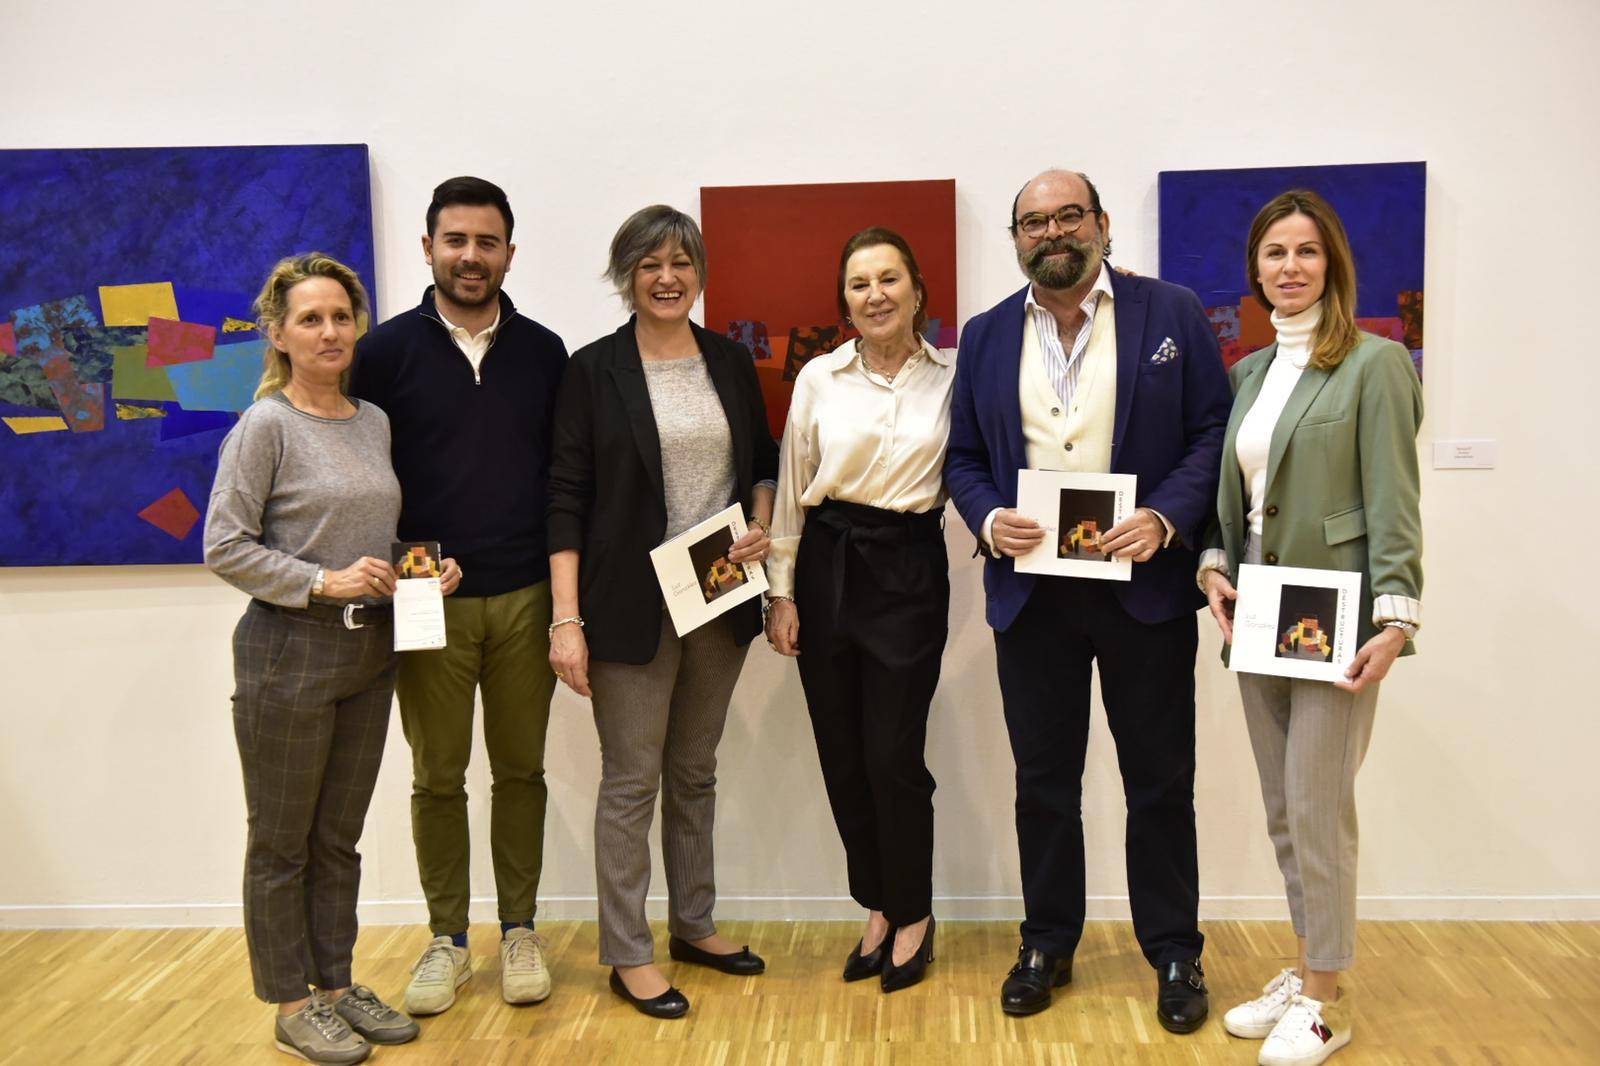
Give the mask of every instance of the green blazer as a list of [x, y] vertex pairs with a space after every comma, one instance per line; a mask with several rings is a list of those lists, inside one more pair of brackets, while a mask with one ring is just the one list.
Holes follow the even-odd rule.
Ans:
[[[1269, 453], [1261, 551], [1264, 563], [1363, 573], [1359, 639], [1363, 643], [1377, 632], [1371, 616], [1374, 596], [1391, 594], [1419, 600], [1422, 587], [1419, 465], [1415, 441], [1424, 412], [1421, 384], [1406, 348], [1393, 341], [1363, 332], [1359, 345], [1332, 371], [1307, 367], [1294, 387], [1272, 435]], [[1242, 359], [1229, 372], [1236, 398], [1226, 430], [1218, 495], [1217, 523], [1211, 529], [1207, 546], [1225, 550], [1231, 572], [1237, 574], [1247, 533], [1247, 491], [1237, 460], [1236, 443], [1241, 421], [1257, 399], [1277, 348], [1275, 343]], [[1402, 655], [1414, 651], [1409, 641]]]

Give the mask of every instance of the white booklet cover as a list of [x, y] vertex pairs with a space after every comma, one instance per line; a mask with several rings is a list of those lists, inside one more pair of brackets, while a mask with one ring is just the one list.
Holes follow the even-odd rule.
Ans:
[[769, 588], [764, 571], [759, 563], [732, 564], [726, 558], [731, 545], [745, 534], [747, 528], [740, 505], [734, 504], [654, 548], [650, 556], [676, 633], [681, 637], [738, 605], [758, 596]]
[[393, 600], [394, 651], [438, 650], [446, 647], [446, 627], [440, 576], [442, 564], [438, 541], [393, 542], [391, 549], [391, 558], [398, 578]]
[[1019, 471], [1017, 511], [1041, 524], [1047, 533], [1042, 543], [1015, 562], [1017, 572], [1124, 581], [1132, 580], [1132, 562], [1114, 559], [1100, 551], [1101, 538], [1133, 511], [1137, 476], [1129, 474], [1085, 473], [1026, 469]]
[[1230, 668], [1235, 671], [1330, 682], [1342, 680], [1357, 651], [1361, 574], [1356, 572], [1245, 564], [1240, 567], [1234, 613]]

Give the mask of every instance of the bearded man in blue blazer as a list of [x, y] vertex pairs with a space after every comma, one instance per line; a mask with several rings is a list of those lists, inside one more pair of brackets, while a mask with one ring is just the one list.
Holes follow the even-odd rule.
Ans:
[[[1086, 911], [1081, 799], [1090, 710], [1091, 665], [1098, 661], [1103, 702], [1116, 747], [1127, 804], [1126, 857], [1133, 925], [1145, 957], [1158, 972], [1156, 1014], [1165, 1029], [1189, 1033], [1203, 1024], [1209, 1007], [1200, 963], [1194, 781], [1196, 610], [1205, 604], [1194, 583], [1199, 539], [1214, 506], [1222, 442], [1232, 399], [1215, 337], [1199, 300], [1186, 288], [1109, 270], [1110, 220], [1091, 181], [1081, 173], [1050, 169], [1026, 184], [1013, 203], [1011, 234], [1028, 286], [968, 322], [961, 338], [945, 473], [949, 493], [985, 551], [987, 618], [994, 631], [1000, 687], [1016, 766], [1016, 815], [1026, 915], [1018, 961], [1001, 986], [1004, 1011], [1029, 1015], [1049, 1006], [1052, 989], [1069, 983]], [[1134, 562], [1129, 582], [1020, 574], [1013, 561], [1043, 540], [1044, 528], [1015, 510], [1019, 468], [1135, 474], [1137, 510], [1103, 535], [1103, 550]]]

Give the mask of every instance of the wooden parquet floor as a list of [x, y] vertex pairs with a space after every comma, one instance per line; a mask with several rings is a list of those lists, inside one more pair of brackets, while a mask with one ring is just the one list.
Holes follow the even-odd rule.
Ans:
[[[1162, 1031], [1152, 1015], [1153, 974], [1138, 954], [1127, 923], [1091, 923], [1076, 958], [1075, 980], [1041, 1016], [1012, 1020], [998, 1010], [996, 989], [1017, 948], [1013, 923], [941, 923], [936, 961], [923, 985], [885, 997], [872, 981], [845, 985], [837, 972], [859, 932], [854, 924], [814, 922], [725, 923], [723, 932], [768, 958], [768, 974], [744, 980], [665, 960], [665, 930], [658, 930], [658, 947], [668, 975], [690, 998], [694, 1009], [683, 1021], [652, 1022], [609, 993], [592, 923], [560, 922], [541, 925], [556, 985], [542, 1005], [513, 1009], [499, 999], [495, 926], [473, 929], [474, 974], [450, 1012], [422, 1022], [422, 1037], [408, 1046], [376, 1049], [370, 1061], [384, 1066], [509, 1064], [715, 1066], [939, 1066], [943, 1064], [1250, 1064], [1260, 1045], [1227, 1036], [1219, 1021], [1223, 1009], [1255, 992], [1292, 955], [1293, 939], [1280, 923], [1212, 922], [1205, 926], [1213, 1016], [1199, 1033], [1180, 1038]], [[1358, 966], [1348, 984], [1355, 998], [1356, 1040], [1331, 1060], [1339, 1066], [1393, 1064], [1561, 1066], [1600, 1062], [1600, 923], [1368, 922], [1361, 926]], [[236, 929], [0, 931], [0, 1066], [134, 1064], [161, 1066], [278, 1064], [292, 1061], [271, 1045], [271, 1011], [252, 997], [242, 933]], [[424, 928], [405, 926], [362, 929], [355, 977], [398, 1005], [410, 965], [428, 938]]]

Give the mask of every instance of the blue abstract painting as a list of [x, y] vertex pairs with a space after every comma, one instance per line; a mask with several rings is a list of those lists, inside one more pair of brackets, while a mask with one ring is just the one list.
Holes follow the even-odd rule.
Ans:
[[273, 264], [286, 255], [319, 249], [352, 266], [372, 288], [374, 257], [369, 162], [365, 145], [0, 150], [0, 566], [199, 563], [203, 520], [221, 439], [248, 404], [261, 371], [264, 344], [251, 323], [251, 302]]
[[1204, 170], [1162, 172], [1159, 177], [1160, 277], [1195, 290], [1208, 312], [1228, 366], [1274, 340], [1269, 314], [1251, 294], [1244, 264], [1249, 227], [1258, 210], [1278, 194], [1297, 187], [1315, 191], [1335, 207], [1346, 229], [1355, 259], [1358, 287], [1357, 317], [1362, 329], [1399, 341], [1408, 348], [1420, 375], [1422, 368], [1426, 165], [1422, 162]]

